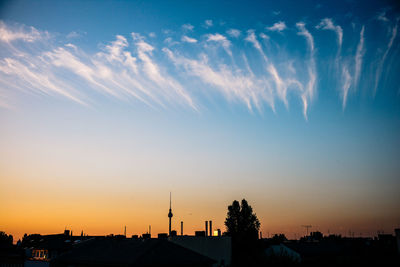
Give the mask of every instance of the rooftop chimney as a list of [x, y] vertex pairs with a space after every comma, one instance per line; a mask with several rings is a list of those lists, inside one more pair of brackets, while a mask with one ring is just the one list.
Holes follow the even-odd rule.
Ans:
[[181, 221], [181, 236], [183, 236], [183, 221]]
[[212, 227], [212, 222], [210, 219], [209, 224], [209, 236], [213, 236]]
[[208, 221], [205, 221], [205, 236], [208, 236]]

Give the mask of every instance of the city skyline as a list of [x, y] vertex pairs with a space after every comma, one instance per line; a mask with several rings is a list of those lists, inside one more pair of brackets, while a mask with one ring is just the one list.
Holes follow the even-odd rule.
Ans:
[[91, 235], [122, 234], [126, 225], [128, 235], [144, 233], [150, 224], [154, 233], [168, 233], [168, 194], [172, 192], [173, 209], [172, 230], [180, 231], [180, 221], [184, 222], [186, 235], [204, 229], [204, 221], [212, 220], [214, 229], [223, 230], [228, 205], [234, 200], [247, 199], [260, 220], [263, 236], [284, 232], [290, 239], [306, 233], [302, 225], [312, 225], [311, 231], [372, 236], [379, 231], [390, 233], [400, 225], [400, 79], [399, 4], [393, 1], [306, 1], [301, 4], [291, 1], [268, 2], [220, 1], [216, 2], [112, 1], [1, 1], [0, 10], [0, 229], [19, 239], [26, 233], [58, 233], [67, 228], [78, 234], [82, 231]]

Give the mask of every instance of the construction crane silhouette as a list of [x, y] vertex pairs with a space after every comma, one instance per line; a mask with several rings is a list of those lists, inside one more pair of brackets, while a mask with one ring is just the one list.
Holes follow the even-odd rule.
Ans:
[[302, 225], [302, 227], [306, 228], [307, 235], [308, 237], [309, 228], [313, 227], [311, 226], [313, 225]]

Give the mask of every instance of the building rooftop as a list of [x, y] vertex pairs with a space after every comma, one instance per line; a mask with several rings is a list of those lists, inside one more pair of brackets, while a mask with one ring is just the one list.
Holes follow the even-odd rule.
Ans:
[[51, 262], [56, 266], [79, 265], [98, 265], [119, 266], [123, 265], [128, 266], [211, 266], [215, 261], [198, 253], [163, 239], [123, 239], [104, 238], [89, 240], [73, 246], [72, 250], [59, 256]]

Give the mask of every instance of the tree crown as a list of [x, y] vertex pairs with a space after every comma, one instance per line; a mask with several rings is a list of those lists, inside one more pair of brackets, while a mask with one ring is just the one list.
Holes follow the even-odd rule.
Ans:
[[260, 227], [260, 223], [257, 217], [252, 208], [244, 198], [239, 205], [239, 203], [237, 200], [234, 200], [232, 204], [228, 206], [227, 217], [225, 221], [225, 225], [227, 229], [227, 235], [238, 238], [258, 238], [258, 232]]

